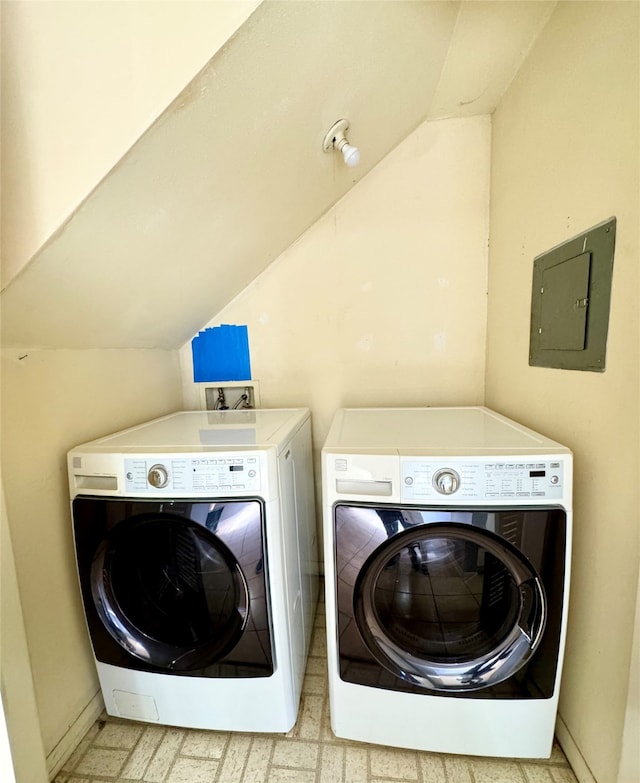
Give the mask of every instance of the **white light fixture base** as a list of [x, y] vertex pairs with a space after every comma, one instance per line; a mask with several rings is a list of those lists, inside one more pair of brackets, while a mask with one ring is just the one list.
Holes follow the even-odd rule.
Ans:
[[324, 152], [329, 152], [336, 146], [339, 141], [345, 137], [346, 130], [348, 129], [349, 125], [348, 121], [344, 119], [341, 119], [334, 124], [327, 133], [324, 139], [323, 146]]
[[348, 121], [343, 118], [334, 124], [327, 133], [324, 139], [323, 146], [323, 151], [328, 152], [335, 150], [339, 151], [343, 156], [345, 164], [349, 167], [354, 167], [360, 162], [360, 153], [357, 147], [350, 144], [347, 139], [345, 133], [349, 126]]

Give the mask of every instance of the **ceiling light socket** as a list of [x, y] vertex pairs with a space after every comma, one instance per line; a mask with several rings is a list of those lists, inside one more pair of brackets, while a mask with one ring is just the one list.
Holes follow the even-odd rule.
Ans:
[[337, 149], [337, 143], [345, 137], [345, 133], [349, 126], [348, 120], [342, 119], [335, 123], [329, 130], [324, 138], [323, 147], [324, 152], [330, 152], [335, 146]]
[[336, 150], [342, 153], [346, 165], [350, 167], [356, 166], [360, 160], [360, 153], [357, 147], [349, 144], [345, 134], [349, 124], [347, 120], [341, 119], [332, 126], [325, 136], [323, 144], [323, 150], [328, 153], [332, 150]]

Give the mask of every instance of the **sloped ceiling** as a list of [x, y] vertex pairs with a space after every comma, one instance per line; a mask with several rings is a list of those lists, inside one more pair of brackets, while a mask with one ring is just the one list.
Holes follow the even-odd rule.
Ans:
[[[492, 112], [554, 8], [554, 2], [350, 2], [330, 2], [264, 2], [46, 244], [2, 294], [2, 336], [4, 346], [56, 348], [178, 348], [188, 340], [423, 120]], [[362, 164], [348, 170], [338, 155], [322, 152], [323, 137], [331, 125], [343, 116], [350, 120], [350, 141], [361, 149]]]

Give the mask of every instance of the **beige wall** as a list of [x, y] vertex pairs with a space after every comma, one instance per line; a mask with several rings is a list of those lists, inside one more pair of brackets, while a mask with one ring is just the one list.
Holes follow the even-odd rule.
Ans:
[[3, 202], [2, 264], [5, 285], [77, 207], [146, 129], [254, 10], [260, 0], [218, 0], [214, 2], [129, 0], [121, 3], [2, 0], [0, 12], [2, 17], [2, 189], [13, 196]]
[[[638, 505], [639, 446], [638, 425], [640, 420], [638, 295], [640, 187], [639, 170], [639, 3], [562, 2], [495, 114], [493, 129], [486, 404], [570, 446], [575, 454], [575, 532], [568, 640], [560, 706], [561, 730], [573, 763], [581, 779], [609, 783], [617, 779], [629, 684], [629, 672], [639, 560]], [[603, 374], [528, 367], [528, 351], [532, 264], [535, 255], [614, 215], [618, 218], [606, 370]], [[640, 779], [637, 761], [634, 780]]]
[[0, 482], [0, 743], [0, 778], [3, 782], [30, 783], [46, 783], [48, 778], [35, 698], [34, 689], [17, 580], [10, 533], [6, 513], [3, 488]]
[[[322, 445], [335, 409], [341, 406], [393, 406], [478, 403], [483, 401], [486, 300], [490, 124], [487, 116], [422, 124], [210, 323], [248, 324], [253, 377], [259, 380], [263, 407], [302, 405], [312, 409], [316, 450]], [[189, 342], [181, 352], [186, 405], [196, 407]]]
[[[2, 362], [2, 463], [6, 504], [44, 748], [51, 762], [65, 755], [65, 734], [96, 694], [98, 685], [81, 609], [74, 559], [66, 471], [66, 451], [79, 443], [181, 408], [177, 352], [124, 350], [68, 351], [36, 351], [4, 352]], [[6, 705], [11, 727], [12, 703]], [[69, 741], [78, 740], [72, 731]]]
[[633, 783], [640, 779], [640, 749], [637, 741], [640, 736], [640, 578], [638, 586], [631, 659], [629, 685], [629, 692], [625, 717], [624, 732], [622, 740], [622, 750], [618, 778], [619, 783]]

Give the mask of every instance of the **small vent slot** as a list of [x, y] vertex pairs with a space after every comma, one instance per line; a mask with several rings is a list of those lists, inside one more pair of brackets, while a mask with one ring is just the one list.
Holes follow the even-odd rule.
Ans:
[[499, 528], [498, 532], [510, 543], [520, 549], [522, 544], [523, 520], [523, 515], [519, 513], [517, 514], [501, 514], [499, 522]]

